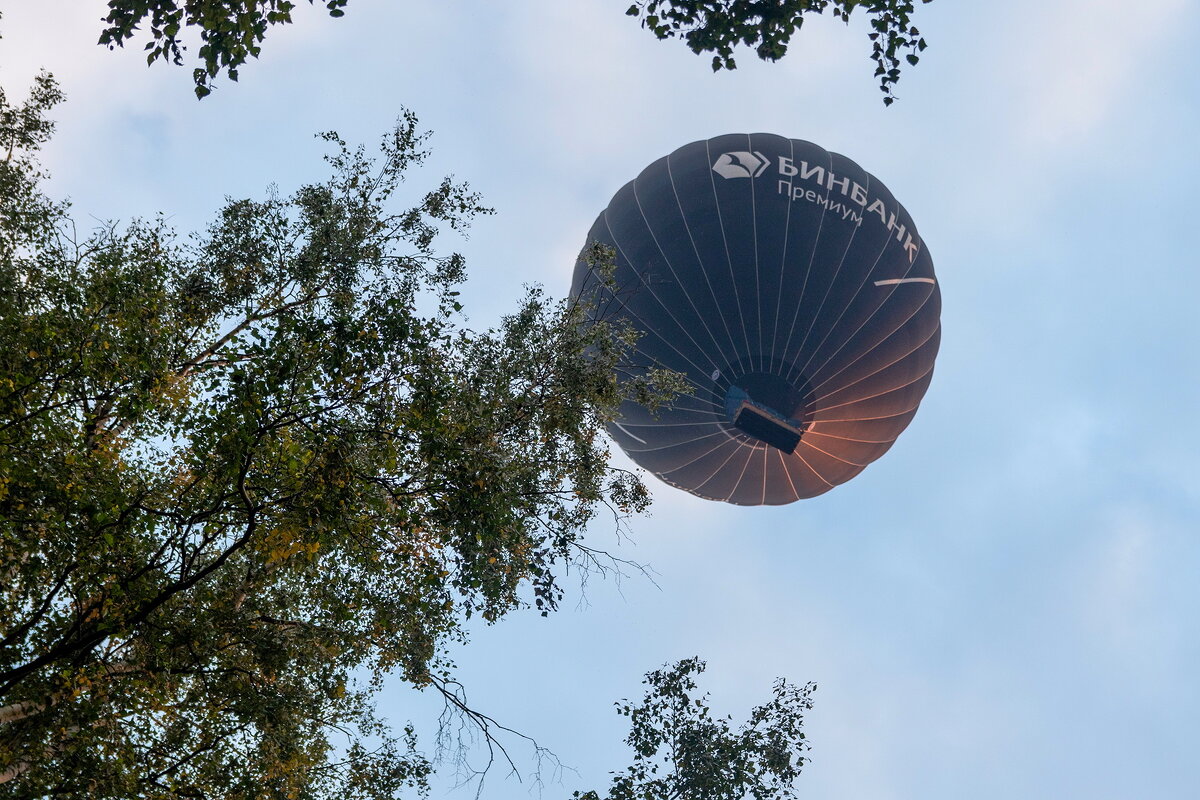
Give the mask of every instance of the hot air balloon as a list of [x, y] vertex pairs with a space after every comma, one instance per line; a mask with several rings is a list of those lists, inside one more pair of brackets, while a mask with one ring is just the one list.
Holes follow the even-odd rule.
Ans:
[[[593, 319], [627, 319], [641, 334], [629, 372], [637, 374], [658, 366], [683, 374], [689, 389], [666, 407], [653, 411], [627, 400], [608, 433], [636, 463], [671, 485], [702, 497], [741, 505], [780, 504], [817, 496], [852, 478], [887, 451], [913, 418], [930, 381], [940, 338], [940, 295], [929, 252], [907, 212], [882, 183], [848, 158], [805, 141], [768, 134], [731, 134], [689, 144], [652, 163], [618, 191], [593, 225], [574, 272], [571, 296], [588, 301]], [[596, 242], [612, 249], [616, 269], [608, 282], [597, 276], [587, 255]]]

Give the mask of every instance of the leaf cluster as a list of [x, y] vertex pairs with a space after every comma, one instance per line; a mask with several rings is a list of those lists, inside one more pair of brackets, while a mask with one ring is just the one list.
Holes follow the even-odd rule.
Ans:
[[[734, 48], [743, 45], [752, 47], [762, 60], [775, 61], [784, 56], [794, 34], [800, 30], [806, 15], [828, 12], [848, 23], [852, 11], [861, 7], [870, 15], [872, 55], [885, 104], [895, 102], [894, 87], [900, 77], [900, 58], [915, 66], [927, 44], [911, 21], [917, 0], [635, 0], [626, 11], [659, 39], [681, 38], [695, 54], [713, 53], [712, 70], [735, 69]], [[224, 72], [236, 82], [241, 65], [260, 55], [262, 43], [271, 26], [292, 23], [296, 3], [288, 0], [110, 0], [99, 43], [113, 49], [141, 35], [149, 34], [145, 47], [148, 64], [161, 59], [182, 66], [186, 47], [181, 40], [187, 30], [198, 31], [201, 44], [196, 52], [203, 66], [193, 69], [196, 96], [202, 98], [211, 93], [214, 79]], [[342, 17], [349, 0], [322, 0], [331, 17]]]
[[[735, 729], [730, 718], [713, 716], [707, 694], [697, 696], [695, 677], [704, 671], [706, 664], [697, 658], [689, 658], [648, 673], [644, 682], [649, 687], [640, 705], [624, 701], [617, 704], [617, 712], [630, 719], [630, 732], [626, 741], [635, 754], [630, 768], [615, 774], [605, 800], [743, 800], [748, 797], [758, 800], [795, 798], [794, 783], [807, 761], [808, 743], [803, 729], [804, 713], [811, 708], [815, 683], [799, 687], [780, 679], [775, 682], [770, 701], [753, 709], [748, 720]], [[600, 800], [598, 792], [575, 793], [576, 800]]]
[[927, 44], [911, 20], [917, 0], [636, 0], [626, 11], [627, 15], [640, 18], [642, 26], [660, 39], [681, 38], [695, 54], [713, 53], [712, 66], [713, 71], [736, 68], [734, 49], [743, 45], [752, 47], [759, 59], [776, 61], [785, 55], [792, 38], [800, 30], [807, 15], [829, 12], [847, 23], [853, 10], [863, 8], [870, 17], [872, 54], [885, 105], [890, 105], [895, 99], [893, 90], [900, 77], [900, 56], [911, 65], [916, 65]]
[[[105, 25], [98, 43], [113, 49], [134, 38], [140, 25], [147, 24], [150, 41], [144, 45], [148, 65], [160, 59], [182, 66], [186, 46], [181, 42], [186, 30], [193, 29], [199, 32], [201, 44], [196, 53], [204, 66], [193, 69], [194, 91], [199, 99], [212, 92], [212, 80], [223, 71], [233, 82], [238, 80], [240, 67], [251, 58], [258, 58], [268, 29], [272, 26], [290, 23], [297, 4], [289, 0], [134, 0], [109, 0]], [[321, 0], [332, 18], [342, 17], [349, 0]]]
[[634, 342], [630, 330], [584, 323], [588, 309], [532, 291], [494, 330], [465, 329], [458, 292], [465, 262], [435, 249], [439, 234], [489, 212], [469, 188], [448, 178], [396, 211], [402, 179], [424, 159], [426, 137], [406, 113], [373, 156], [329, 133], [331, 178], [284, 196], [229, 200], [207, 232], [182, 240], [161, 219], [106, 225], [79, 237], [67, 212], [39, 192], [36, 149], [50, 133], [47, 111], [61, 98], [51, 78], [43, 75], [26, 105], [13, 107], [0, 95], [0, 139], [10, 150], [0, 169], [0, 585], [0, 796], [389, 798], [403, 786], [422, 788], [431, 766], [408, 733], [394, 734], [373, 715], [371, 696], [386, 673], [445, 694], [450, 668], [441, 654], [471, 616], [493, 621], [524, 605], [552, 611], [564, 567], [596, 558], [578, 538], [600, 510], [622, 515], [644, 509], [649, 496], [637, 476], [609, 469], [602, 430], [629, 388], [613, 376]]

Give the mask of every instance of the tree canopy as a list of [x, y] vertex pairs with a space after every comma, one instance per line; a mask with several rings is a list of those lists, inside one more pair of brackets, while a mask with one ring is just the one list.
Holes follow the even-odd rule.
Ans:
[[[735, 69], [734, 48], [748, 46], [763, 60], [774, 61], [782, 58], [807, 17], [828, 12], [848, 23], [851, 13], [860, 7], [870, 16], [872, 57], [886, 105], [894, 101], [893, 89], [901, 75], [901, 59], [914, 66], [927, 44], [911, 21], [917, 0], [634, 0], [625, 13], [640, 19], [642, 26], [659, 39], [680, 38], [696, 54], [712, 53], [712, 69]], [[290, 0], [110, 0], [99, 43], [112, 48], [143, 39], [148, 64], [161, 60], [183, 66], [186, 50], [184, 39], [190, 30], [199, 34], [193, 78], [198, 98], [211, 93], [214, 79], [223, 74], [236, 82], [240, 69], [251, 58], [258, 58], [270, 27], [291, 23], [298, 4]], [[349, 0], [320, 0], [331, 17], [344, 17]]]
[[[48, 112], [64, 98], [50, 74], [41, 74], [25, 102], [16, 105], [0, 88], [0, 724], [0, 798], [389, 798], [427, 791], [433, 767], [410, 725], [396, 731], [374, 712], [374, 696], [388, 675], [437, 693], [496, 749], [502, 725], [468, 706], [445, 653], [474, 617], [493, 623], [518, 608], [555, 609], [565, 568], [606, 571], [619, 563], [581, 538], [601, 513], [617, 524], [649, 503], [639, 476], [611, 467], [602, 430], [626, 396], [654, 406], [684, 388], [678, 375], [656, 371], [639, 380], [617, 379], [637, 339], [623, 324], [584, 324], [590, 309], [531, 289], [496, 328], [467, 329], [458, 292], [465, 260], [436, 246], [444, 230], [461, 231], [487, 209], [468, 186], [446, 179], [401, 205], [401, 183], [426, 157], [427, 136], [406, 112], [373, 155], [328, 132], [330, 178], [283, 195], [228, 200], [205, 232], [182, 238], [160, 217], [78, 233], [69, 205], [46, 196], [38, 152], [54, 132]], [[811, 690], [777, 682], [773, 699], [736, 732], [691, 693], [704, 663], [692, 658], [649, 674], [645, 703], [618, 705], [630, 719], [634, 762], [612, 782], [610, 800], [787, 796], [808, 749], [801, 729]], [[610, 275], [612, 253], [597, 246], [590, 257], [600, 275]]]
[[[648, 673], [644, 682], [649, 687], [641, 704], [617, 702], [617, 712], [630, 719], [630, 732], [626, 741], [635, 754], [630, 768], [615, 773], [605, 800], [746, 800], [794, 799], [794, 783], [807, 761], [808, 743], [803, 729], [805, 712], [811, 708], [815, 684], [798, 687], [782, 679], [775, 681], [771, 700], [752, 710], [747, 721], [735, 731], [729, 717], [713, 716], [707, 694], [697, 696], [695, 677], [704, 671], [707, 665], [698, 658], [690, 658]], [[594, 791], [575, 794], [576, 800], [598, 800], [602, 796]]]
[[[635, 0], [625, 13], [641, 20], [642, 25], [660, 39], [681, 38], [695, 54], [712, 53], [713, 71], [736, 68], [734, 52], [738, 46], [749, 46], [761, 60], [776, 61], [785, 55], [794, 35], [799, 32], [806, 17], [830, 11], [836, 18], [848, 23], [852, 12], [861, 7], [870, 16], [872, 56], [884, 103], [890, 105], [895, 99], [893, 90], [901, 75], [901, 56], [909, 65], [916, 65], [927, 44], [911, 21], [916, 0]], [[919, 0], [924, 4], [933, 0]]]
[[461, 256], [436, 252], [437, 235], [489, 212], [467, 186], [444, 179], [407, 207], [393, 208], [401, 178], [424, 158], [426, 138], [408, 113], [384, 139], [377, 159], [329, 134], [331, 178], [284, 196], [230, 200], [204, 234], [182, 240], [159, 218], [77, 234], [66, 205], [42, 194], [37, 152], [53, 130], [46, 112], [62, 98], [53, 78], [42, 74], [27, 102], [17, 106], [0, 97], [0, 378], [0, 796], [382, 798], [424, 783], [431, 767], [407, 731], [393, 732], [372, 712], [372, 694], [387, 673], [461, 703], [442, 652], [471, 616], [493, 621], [520, 607], [555, 608], [563, 566], [606, 564], [580, 537], [585, 525], [606, 508], [619, 516], [645, 508], [648, 494], [637, 476], [610, 468], [601, 430], [627, 389], [649, 400], [672, 386], [618, 384], [613, 374], [633, 343], [627, 330], [580, 325], [582, 309], [532, 290], [495, 330], [465, 329], [456, 287], [465, 272]]

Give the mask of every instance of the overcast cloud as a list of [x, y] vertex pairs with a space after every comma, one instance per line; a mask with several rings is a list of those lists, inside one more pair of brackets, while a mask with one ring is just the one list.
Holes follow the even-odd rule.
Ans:
[[[885, 110], [873, 82], [865, 22], [813, 21], [783, 62], [767, 66], [742, 53], [737, 72], [716, 74], [678, 43], [658, 43], [607, 0], [353, 2], [340, 22], [302, 4], [297, 25], [269, 36], [263, 58], [202, 103], [191, 98], [189, 69], [145, 68], [140, 51], [110, 53], [94, 46], [103, 6], [98, 0], [3, 1], [0, 82], [16, 97], [39, 66], [55, 72], [69, 95], [48, 157], [52, 192], [72, 197], [80, 220], [168, 214], [182, 230], [203, 226], [227, 196], [261, 195], [274, 182], [285, 192], [324, 173], [315, 132], [336, 128], [349, 141], [375, 142], [406, 106], [435, 132], [426, 183], [448, 172], [471, 182], [498, 211], [458, 243], [472, 270], [463, 296], [474, 325], [492, 325], [534, 281], [561, 295], [590, 224], [615, 191], [651, 161], [688, 142], [728, 132], [766, 131], [819, 142], [879, 176], [911, 213], [934, 257], [944, 301], [942, 354], [922, 410], [892, 450], [853, 481], [819, 498], [780, 508], [738, 508], [703, 501], [654, 482], [654, 515], [632, 521], [633, 542], [618, 542], [608, 524], [593, 530], [594, 543], [653, 566], [657, 580], [592, 581], [550, 619], [519, 615], [477, 633], [456, 657], [474, 705], [547, 745], [577, 771], [543, 787], [546, 798], [603, 785], [628, 759], [612, 701], [640, 693], [640, 674], [669, 660], [701, 654], [717, 706], [737, 715], [765, 697], [774, 676], [820, 684], [808, 729], [815, 751], [799, 785], [804, 798], [874, 800], [1197, 798], [1200, 523], [1200, 349], [1194, 188], [1199, 181], [1195, 37], [1200, 7], [1184, 0], [1027, 0], [919, 5], [917, 22], [931, 47], [898, 85], [899, 103]], [[427, 722], [431, 702], [397, 683], [381, 699], [391, 720]], [[482, 797], [520, 799], [537, 790], [494, 771]], [[445, 784], [436, 797], [474, 797]]]

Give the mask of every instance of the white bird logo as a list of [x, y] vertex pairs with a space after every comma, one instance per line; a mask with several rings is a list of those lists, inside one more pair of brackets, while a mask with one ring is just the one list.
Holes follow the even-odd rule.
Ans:
[[760, 152], [735, 151], [722, 154], [712, 166], [713, 171], [727, 179], [736, 178], [752, 178], [757, 177], [765, 170], [769, 163], [769, 159]]

